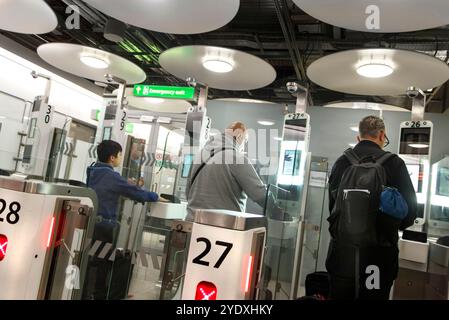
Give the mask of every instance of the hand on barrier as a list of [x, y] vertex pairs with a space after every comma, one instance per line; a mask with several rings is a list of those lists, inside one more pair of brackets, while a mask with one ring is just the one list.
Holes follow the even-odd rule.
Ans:
[[170, 201], [160, 196], [158, 201], [161, 202], [166, 203], [170, 203]]

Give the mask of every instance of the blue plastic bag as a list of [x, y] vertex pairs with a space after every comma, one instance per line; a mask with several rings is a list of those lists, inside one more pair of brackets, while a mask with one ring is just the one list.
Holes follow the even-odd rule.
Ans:
[[401, 220], [407, 216], [408, 212], [408, 206], [405, 200], [401, 194], [396, 188], [386, 187], [381, 195], [380, 206], [380, 210], [384, 213]]

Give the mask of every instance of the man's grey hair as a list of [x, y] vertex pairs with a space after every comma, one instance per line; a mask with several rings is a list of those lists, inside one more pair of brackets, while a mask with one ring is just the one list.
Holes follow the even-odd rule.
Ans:
[[359, 134], [361, 138], [368, 138], [366, 137], [376, 138], [379, 134], [380, 131], [385, 131], [385, 124], [383, 120], [379, 117], [372, 115], [364, 118], [360, 121], [359, 126]]

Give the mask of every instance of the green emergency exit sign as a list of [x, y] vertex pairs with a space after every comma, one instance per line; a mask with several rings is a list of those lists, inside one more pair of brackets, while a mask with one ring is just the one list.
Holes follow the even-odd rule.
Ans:
[[158, 98], [179, 99], [185, 99], [189, 100], [194, 98], [195, 89], [190, 87], [183, 87], [163, 86], [141, 85], [134, 85], [134, 96], [141, 97], [154, 97]]

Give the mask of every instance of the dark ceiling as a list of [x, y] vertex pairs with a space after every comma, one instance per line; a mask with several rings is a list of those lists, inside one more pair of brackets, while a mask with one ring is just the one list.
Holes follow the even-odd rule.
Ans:
[[[449, 26], [434, 29], [409, 33], [385, 34], [368, 33], [346, 30], [323, 23], [307, 15], [294, 5], [291, 0], [242, 0], [238, 14], [228, 25], [212, 32], [196, 35], [176, 35], [160, 33], [129, 26], [124, 41], [118, 44], [107, 40], [103, 37], [103, 31], [108, 17], [79, 0], [46, 0], [56, 13], [59, 20], [59, 27], [49, 34], [39, 35], [26, 35], [0, 31], [3, 34], [25, 46], [34, 50], [40, 45], [47, 42], [62, 42], [77, 43], [102, 49], [122, 56], [136, 63], [147, 72], [147, 84], [171, 84], [185, 85], [184, 81], [168, 74], [158, 65], [158, 57], [161, 52], [174, 46], [197, 44], [221, 46], [241, 50], [258, 56], [269, 62], [277, 70], [277, 79], [269, 86], [258, 90], [233, 92], [213, 89], [209, 91], [210, 98], [251, 98], [283, 103], [293, 103], [294, 99], [286, 90], [285, 84], [290, 81], [295, 81], [310, 87], [313, 104], [318, 105], [339, 101], [368, 101], [389, 103], [410, 108], [411, 101], [404, 97], [374, 97], [350, 95], [328, 90], [309, 82], [306, 75], [307, 66], [321, 56], [344, 50], [360, 48], [393, 48], [420, 51], [448, 62]], [[429, 95], [427, 111], [441, 113], [448, 108], [449, 86], [444, 85], [436, 89]], [[68, 5], [78, 5], [82, 17], [80, 30], [70, 30], [65, 27], [65, 22], [68, 16], [66, 9]]]

